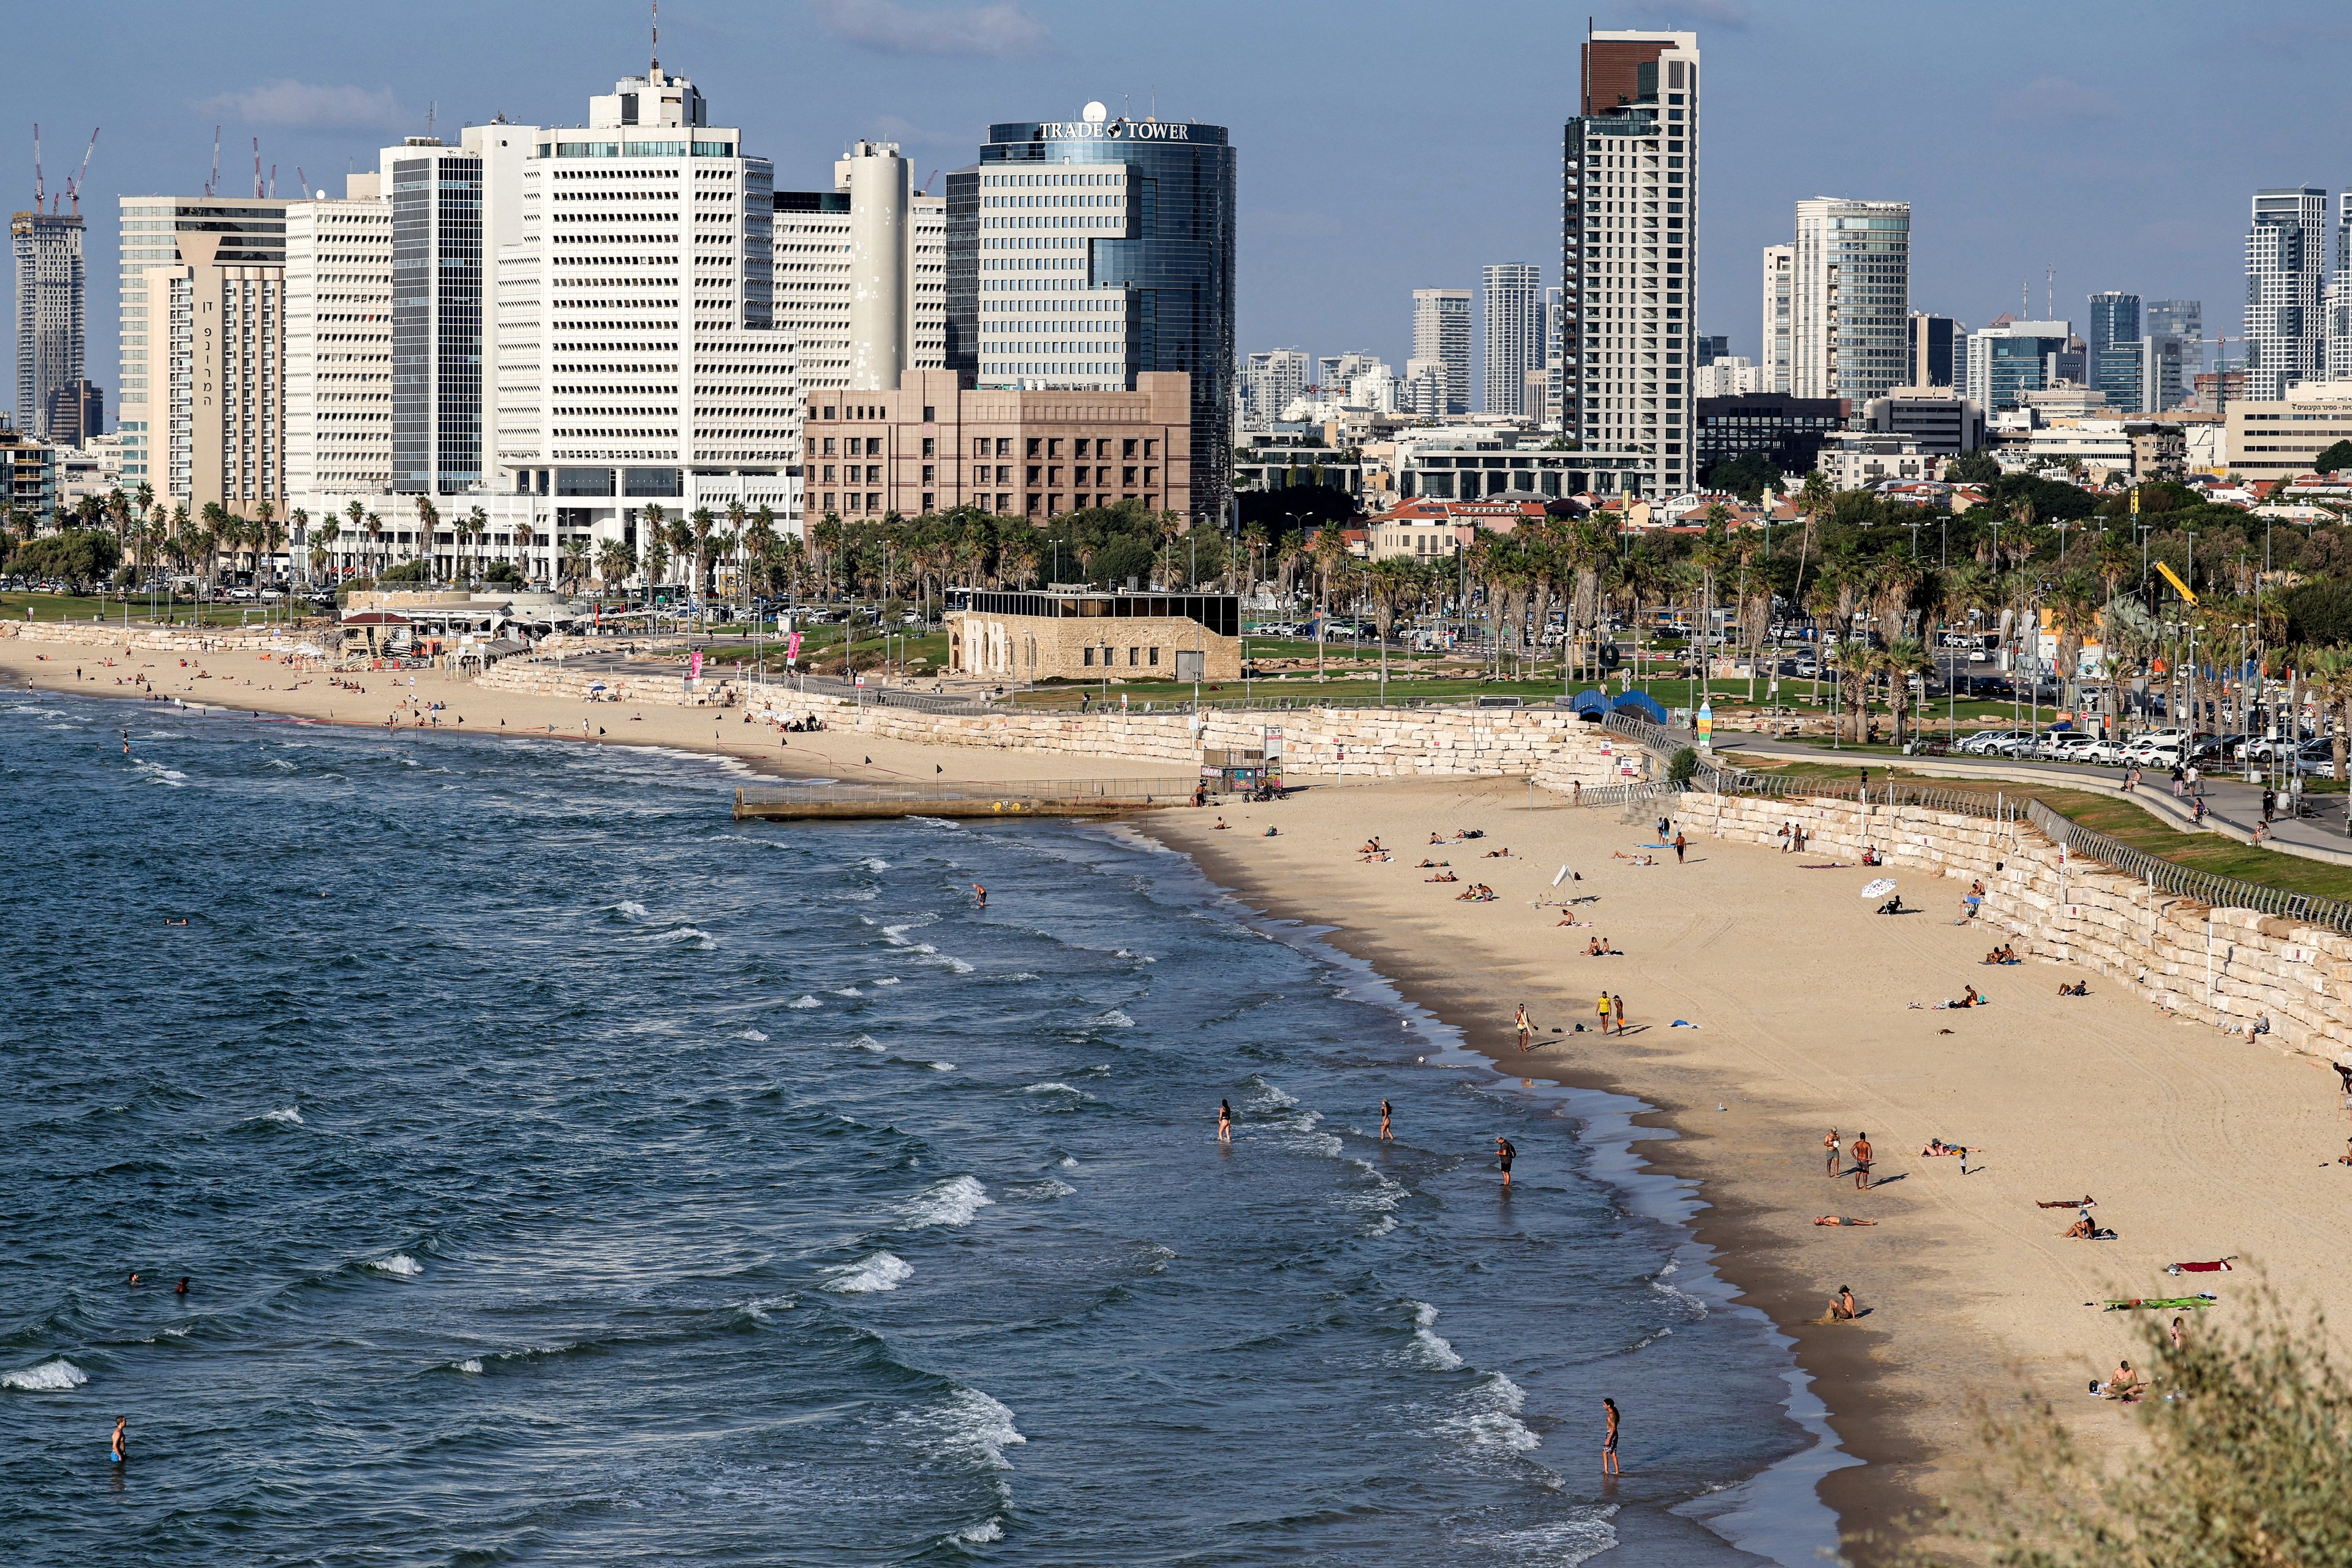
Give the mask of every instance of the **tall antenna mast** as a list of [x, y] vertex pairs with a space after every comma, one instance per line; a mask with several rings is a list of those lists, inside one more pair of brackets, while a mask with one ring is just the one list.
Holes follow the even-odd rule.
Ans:
[[302, 167], [298, 163], [297, 173], [302, 197], [309, 200], [314, 194], [307, 179], [307, 175]]
[[660, 69], [658, 60], [658, 0], [652, 0], [651, 11], [652, 20], [649, 80], [658, 79]]
[[2045, 320], [2055, 321], [2054, 310], [2054, 263], [2049, 265], [2046, 277], [2045, 312]]
[[217, 188], [221, 136], [222, 128], [216, 124], [213, 151], [212, 172], [205, 187], [205, 195], [209, 198], [215, 196]]
[[254, 160], [254, 195], [257, 200], [265, 195], [261, 159], [259, 152], [257, 135], [252, 139], [252, 145]]

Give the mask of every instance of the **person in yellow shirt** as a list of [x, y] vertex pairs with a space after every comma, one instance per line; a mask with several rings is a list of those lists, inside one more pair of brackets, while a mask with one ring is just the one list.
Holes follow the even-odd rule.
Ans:
[[1597, 1003], [1600, 1031], [1604, 1035], [1609, 1034], [1612, 1010], [1612, 999], [1608, 993], [1604, 992], [1600, 994]]

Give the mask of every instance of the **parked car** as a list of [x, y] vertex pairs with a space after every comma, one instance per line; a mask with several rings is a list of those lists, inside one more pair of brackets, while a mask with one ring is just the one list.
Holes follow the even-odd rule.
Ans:
[[2066, 731], [2045, 735], [2042, 754], [2049, 760], [2063, 762], [2079, 762], [2088, 760], [2090, 749], [2097, 743], [2098, 737], [2086, 731]]
[[1979, 755], [1990, 755], [2000, 754], [1998, 749], [2001, 744], [2020, 738], [2022, 732], [2015, 730], [1979, 731], [1961, 741], [1957, 749], [1965, 754]]

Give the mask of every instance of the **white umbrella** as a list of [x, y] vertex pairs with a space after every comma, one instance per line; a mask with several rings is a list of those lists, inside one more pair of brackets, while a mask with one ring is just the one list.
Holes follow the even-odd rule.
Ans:
[[1897, 884], [1892, 878], [1882, 878], [1872, 880], [1862, 889], [1860, 897], [1866, 899], [1878, 898], [1894, 892]]
[[299, 645], [295, 650], [299, 655], [308, 657], [324, 657], [324, 651], [314, 643], [305, 642]]

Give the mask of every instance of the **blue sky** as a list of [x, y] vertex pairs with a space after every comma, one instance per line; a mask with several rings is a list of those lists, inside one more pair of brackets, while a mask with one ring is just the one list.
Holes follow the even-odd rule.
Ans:
[[[1402, 367], [1413, 287], [1474, 287], [1484, 263], [1530, 260], [1557, 280], [1559, 133], [1574, 103], [1584, 10], [1533, 3], [1167, 0], [1150, 5], [1044, 0], [669, 0], [661, 16], [664, 67], [690, 77], [787, 186], [825, 185], [842, 144], [861, 134], [900, 140], [921, 176], [970, 163], [988, 120], [1072, 114], [1090, 97], [1228, 125], [1241, 157], [1241, 351], [1297, 344], [1317, 354], [1367, 348]], [[2352, 182], [2352, 100], [2339, 87], [2352, 10], [2294, 0], [2246, 9], [2168, 3], [1788, 4], [1780, 0], [1590, 0], [1598, 25], [1696, 28], [1706, 58], [1699, 326], [1752, 355], [1758, 334], [1758, 249], [1787, 237], [1795, 199], [1822, 194], [1914, 202], [1913, 304], [1981, 323], [2029, 291], [2037, 315], [2054, 264], [2058, 312], [2083, 325], [2086, 293], [2106, 288], [2204, 300], [2208, 334], [2237, 332], [2243, 301], [2240, 243], [2255, 186]], [[413, 0], [400, 6], [131, 3], [24, 7], [12, 26], [9, 108], [6, 205], [30, 199], [32, 121], [40, 121], [52, 187], [77, 164], [93, 123], [105, 127], [89, 171], [92, 376], [114, 394], [114, 196], [200, 191], [221, 123], [225, 188], [250, 189], [254, 136], [288, 195], [298, 165], [329, 189], [397, 134], [491, 119], [577, 123], [590, 96], [646, 62], [646, 7], [604, 0], [529, 5]]]

